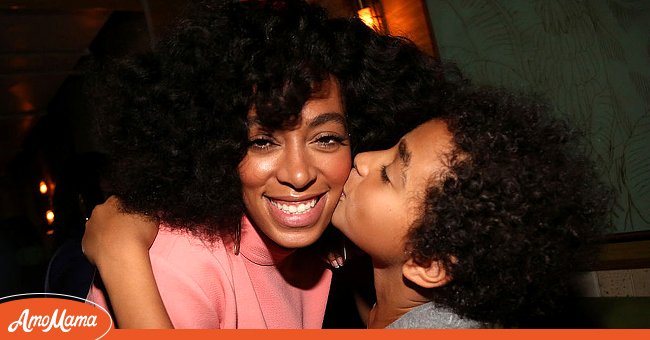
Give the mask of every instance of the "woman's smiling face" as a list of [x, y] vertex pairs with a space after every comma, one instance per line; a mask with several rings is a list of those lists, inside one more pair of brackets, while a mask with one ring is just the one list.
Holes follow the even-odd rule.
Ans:
[[334, 210], [338, 202], [351, 167], [351, 158], [349, 140], [343, 107], [337, 82], [333, 80], [325, 84], [326, 95], [310, 99], [301, 110], [301, 118], [297, 126], [291, 129], [268, 131], [257, 123], [254, 110], [249, 113], [249, 147], [246, 155], [240, 164], [239, 169], [247, 215], [253, 224], [274, 242], [285, 248], [298, 248], [308, 246], [317, 240], [329, 224]]
[[339, 204], [333, 216], [332, 223], [352, 241], [371, 256], [376, 264], [401, 263], [405, 258], [405, 237], [411, 224], [420, 216], [420, 210], [427, 187], [431, 185], [431, 181], [438, 181], [448, 168], [446, 160], [453, 148], [452, 137], [444, 121], [432, 120], [421, 125], [403, 137], [397, 145], [387, 150], [362, 153], [355, 157], [355, 167], [352, 169]]

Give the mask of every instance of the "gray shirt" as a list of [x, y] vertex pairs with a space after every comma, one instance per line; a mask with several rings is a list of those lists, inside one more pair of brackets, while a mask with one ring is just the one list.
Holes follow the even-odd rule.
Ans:
[[418, 329], [435, 328], [493, 328], [488, 324], [468, 319], [460, 316], [446, 308], [436, 306], [433, 302], [429, 302], [413, 309], [405, 314], [397, 320], [387, 326], [386, 328], [414, 328]]

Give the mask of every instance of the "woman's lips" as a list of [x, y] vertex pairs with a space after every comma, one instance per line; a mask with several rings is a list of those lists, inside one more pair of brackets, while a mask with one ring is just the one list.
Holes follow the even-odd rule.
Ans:
[[277, 200], [267, 197], [268, 205], [272, 217], [280, 224], [290, 227], [305, 227], [316, 223], [322, 214], [327, 200], [327, 193], [321, 196], [301, 201], [292, 201], [292, 202]]

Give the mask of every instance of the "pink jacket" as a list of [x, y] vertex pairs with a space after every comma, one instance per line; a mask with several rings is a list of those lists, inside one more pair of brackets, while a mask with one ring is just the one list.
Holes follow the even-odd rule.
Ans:
[[[242, 221], [240, 255], [233, 255], [232, 246], [219, 241], [214, 244], [207, 244], [194, 236], [162, 226], [150, 251], [155, 278], [167, 311], [175, 328], [253, 328], [257, 329], [270, 328], [292, 329], [307, 328], [321, 328], [331, 280], [331, 271], [326, 269], [325, 262], [316, 257], [297, 254], [303, 250], [292, 251], [280, 248], [272, 242], [268, 246], [245, 216]], [[89, 292], [88, 299], [106, 307], [106, 300], [101, 290], [94, 285]]]

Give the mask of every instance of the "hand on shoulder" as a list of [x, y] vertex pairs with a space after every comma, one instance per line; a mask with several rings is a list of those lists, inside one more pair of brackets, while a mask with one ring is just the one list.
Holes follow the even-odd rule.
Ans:
[[141, 214], [125, 212], [118, 197], [111, 196], [103, 203], [95, 207], [90, 218], [86, 223], [86, 228], [82, 242], [82, 248], [89, 261], [99, 266], [102, 262], [110, 260], [127, 260], [135, 252], [148, 251], [157, 235], [159, 223], [155, 218]]

